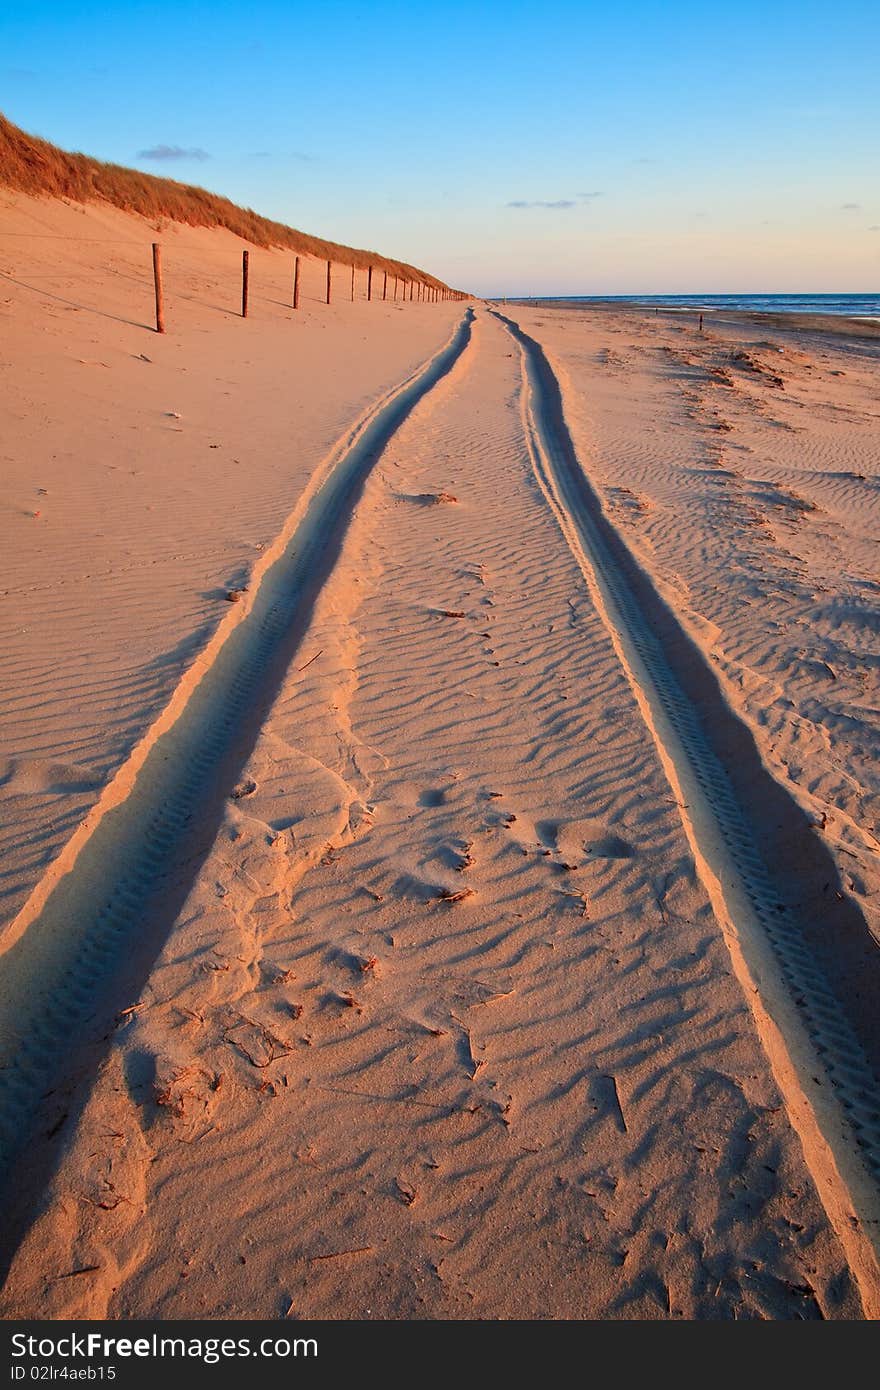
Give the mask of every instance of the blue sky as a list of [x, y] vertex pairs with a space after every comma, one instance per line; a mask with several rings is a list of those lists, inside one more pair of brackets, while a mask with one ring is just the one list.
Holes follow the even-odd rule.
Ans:
[[838, 4], [694, 0], [558, 3], [358, 3], [354, 0], [253, 0], [253, 4], [23, 0], [0, 15], [0, 107], [14, 122], [63, 146], [205, 186], [304, 230], [407, 259], [480, 293], [596, 293], [664, 291], [875, 290], [880, 284], [880, 81], [880, 5], [842, 0]]

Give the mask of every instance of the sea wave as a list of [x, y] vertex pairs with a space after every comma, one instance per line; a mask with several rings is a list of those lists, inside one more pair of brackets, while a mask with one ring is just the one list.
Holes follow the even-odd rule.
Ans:
[[867, 320], [880, 319], [880, 294], [869, 293], [853, 294], [804, 294], [781, 293], [775, 294], [634, 295], [539, 296], [541, 303], [615, 303], [662, 309], [668, 312], [696, 312], [708, 313], [724, 310], [775, 313], [832, 314]]

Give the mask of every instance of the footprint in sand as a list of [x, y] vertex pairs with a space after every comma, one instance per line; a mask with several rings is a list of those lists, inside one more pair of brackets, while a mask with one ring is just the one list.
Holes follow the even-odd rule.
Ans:
[[566, 820], [549, 819], [536, 822], [535, 829], [541, 843], [554, 854], [560, 855], [567, 861], [584, 864], [597, 859], [625, 859], [635, 857], [636, 851], [631, 843], [599, 821], [591, 819], [578, 819]]
[[459, 872], [464, 872], [474, 866], [473, 844], [471, 840], [460, 839], [449, 843], [445, 843], [438, 846], [435, 857], [444, 867]]

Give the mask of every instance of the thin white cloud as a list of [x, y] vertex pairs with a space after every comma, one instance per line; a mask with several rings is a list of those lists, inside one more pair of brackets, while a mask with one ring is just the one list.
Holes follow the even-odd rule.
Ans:
[[185, 148], [175, 145], [159, 144], [152, 147], [138, 151], [137, 159], [153, 162], [176, 161], [204, 161], [210, 158], [209, 153], [200, 148]]
[[514, 200], [507, 203], [506, 207], [519, 209], [532, 208], [538, 208], [555, 210], [572, 208], [576, 206], [575, 201], [567, 199], [559, 199], [550, 201], [544, 200]]

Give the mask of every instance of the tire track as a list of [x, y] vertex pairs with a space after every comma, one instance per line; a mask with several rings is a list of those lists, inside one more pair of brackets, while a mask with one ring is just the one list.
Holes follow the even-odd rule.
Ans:
[[254, 578], [251, 594], [226, 617], [212, 642], [184, 678], [171, 701], [46, 876], [8, 932], [0, 965], [0, 1168], [5, 1168], [26, 1140], [45, 1096], [71, 1085], [71, 1073], [93, 1072], [117, 1010], [137, 993], [214, 838], [223, 806], [303, 633], [316, 596], [335, 563], [349, 519], [366, 478], [395, 432], [414, 408], [460, 360], [470, 343], [473, 312], [469, 308], [446, 344], [407, 379], [371, 406], [325, 459]]
[[761, 1036], [821, 1198], [858, 1280], [867, 1316], [880, 1316], [880, 1115], [877, 1108], [878, 1047], [876, 1007], [880, 992], [880, 957], [856, 904], [841, 895], [793, 905], [779, 862], [810, 865], [810, 883], [835, 885], [839, 877], [829, 852], [801, 810], [762, 761], [750, 731], [731, 708], [708, 661], [609, 522], [580, 462], [565, 419], [561, 387], [541, 346], [510, 319], [496, 313], [521, 348], [523, 382], [522, 413], [534, 471], [606, 623], [681, 808], [683, 822]]

